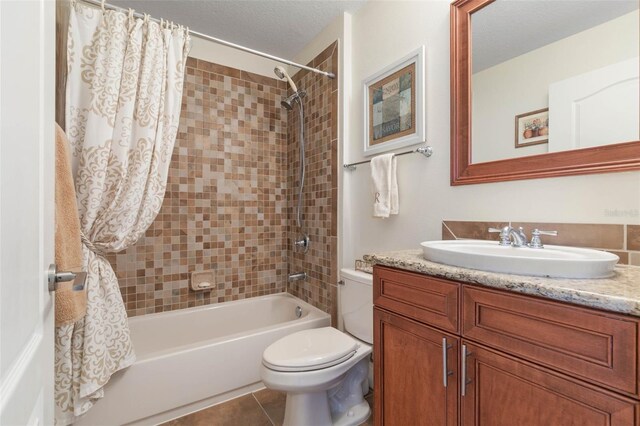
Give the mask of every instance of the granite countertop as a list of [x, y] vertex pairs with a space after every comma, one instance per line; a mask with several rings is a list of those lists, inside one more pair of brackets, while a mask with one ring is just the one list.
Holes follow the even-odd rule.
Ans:
[[596, 279], [560, 279], [495, 273], [452, 266], [427, 261], [423, 257], [422, 250], [417, 249], [364, 255], [364, 260], [371, 263], [430, 275], [443, 278], [541, 297], [640, 317], [640, 267], [621, 265], [615, 267], [615, 274], [612, 278]]

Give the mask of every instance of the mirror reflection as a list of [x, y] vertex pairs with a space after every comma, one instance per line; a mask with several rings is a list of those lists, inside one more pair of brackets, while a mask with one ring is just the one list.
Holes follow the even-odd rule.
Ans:
[[498, 0], [472, 14], [472, 109], [471, 162], [477, 163], [640, 140], [639, 29], [639, 1], [613, 0], [576, 1]]

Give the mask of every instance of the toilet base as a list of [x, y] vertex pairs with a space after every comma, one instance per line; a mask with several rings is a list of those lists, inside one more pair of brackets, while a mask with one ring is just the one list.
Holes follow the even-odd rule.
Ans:
[[[317, 392], [299, 393], [287, 393], [286, 400], [285, 414], [283, 426], [302, 426], [306, 425], [311, 426], [331, 426], [333, 423], [331, 418], [328, 399], [326, 390]], [[310, 413], [314, 413], [312, 419]]]
[[369, 417], [371, 413], [371, 410], [368, 403], [364, 401], [350, 408], [347, 412], [343, 413], [337, 418], [333, 420], [333, 426], [344, 426], [359, 425], [365, 422]]
[[337, 385], [327, 391], [320, 391], [299, 393], [287, 392], [284, 426], [354, 426], [363, 423], [370, 415], [370, 407], [363, 397], [369, 390], [368, 374], [369, 366], [368, 358], [363, 358], [345, 374]]
[[[328, 400], [327, 396], [327, 392], [315, 392], [298, 394], [288, 393], [286, 399], [286, 405], [283, 426], [349, 426], [358, 425], [365, 422], [371, 414], [371, 410], [368, 403], [365, 400], [353, 406], [345, 412], [339, 414], [337, 418], [331, 418]], [[310, 418], [310, 413], [313, 413], [313, 418]]]

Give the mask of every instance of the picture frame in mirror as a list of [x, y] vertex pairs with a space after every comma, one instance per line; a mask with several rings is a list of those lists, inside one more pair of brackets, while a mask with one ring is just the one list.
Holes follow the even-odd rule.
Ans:
[[521, 114], [515, 116], [515, 148], [520, 148], [528, 146], [544, 144], [548, 143], [549, 137], [549, 108], [540, 109]]

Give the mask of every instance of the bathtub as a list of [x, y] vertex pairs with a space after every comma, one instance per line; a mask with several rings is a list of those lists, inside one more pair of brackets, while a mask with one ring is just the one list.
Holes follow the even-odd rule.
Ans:
[[[105, 395], [76, 425], [88, 425], [157, 424], [261, 388], [260, 371], [262, 353], [267, 346], [282, 337], [296, 331], [331, 325], [329, 315], [287, 293], [282, 293], [236, 301], [130, 318], [129, 323], [137, 360], [131, 367], [115, 374], [105, 388]], [[303, 308], [301, 318], [296, 317], [296, 306]]]

